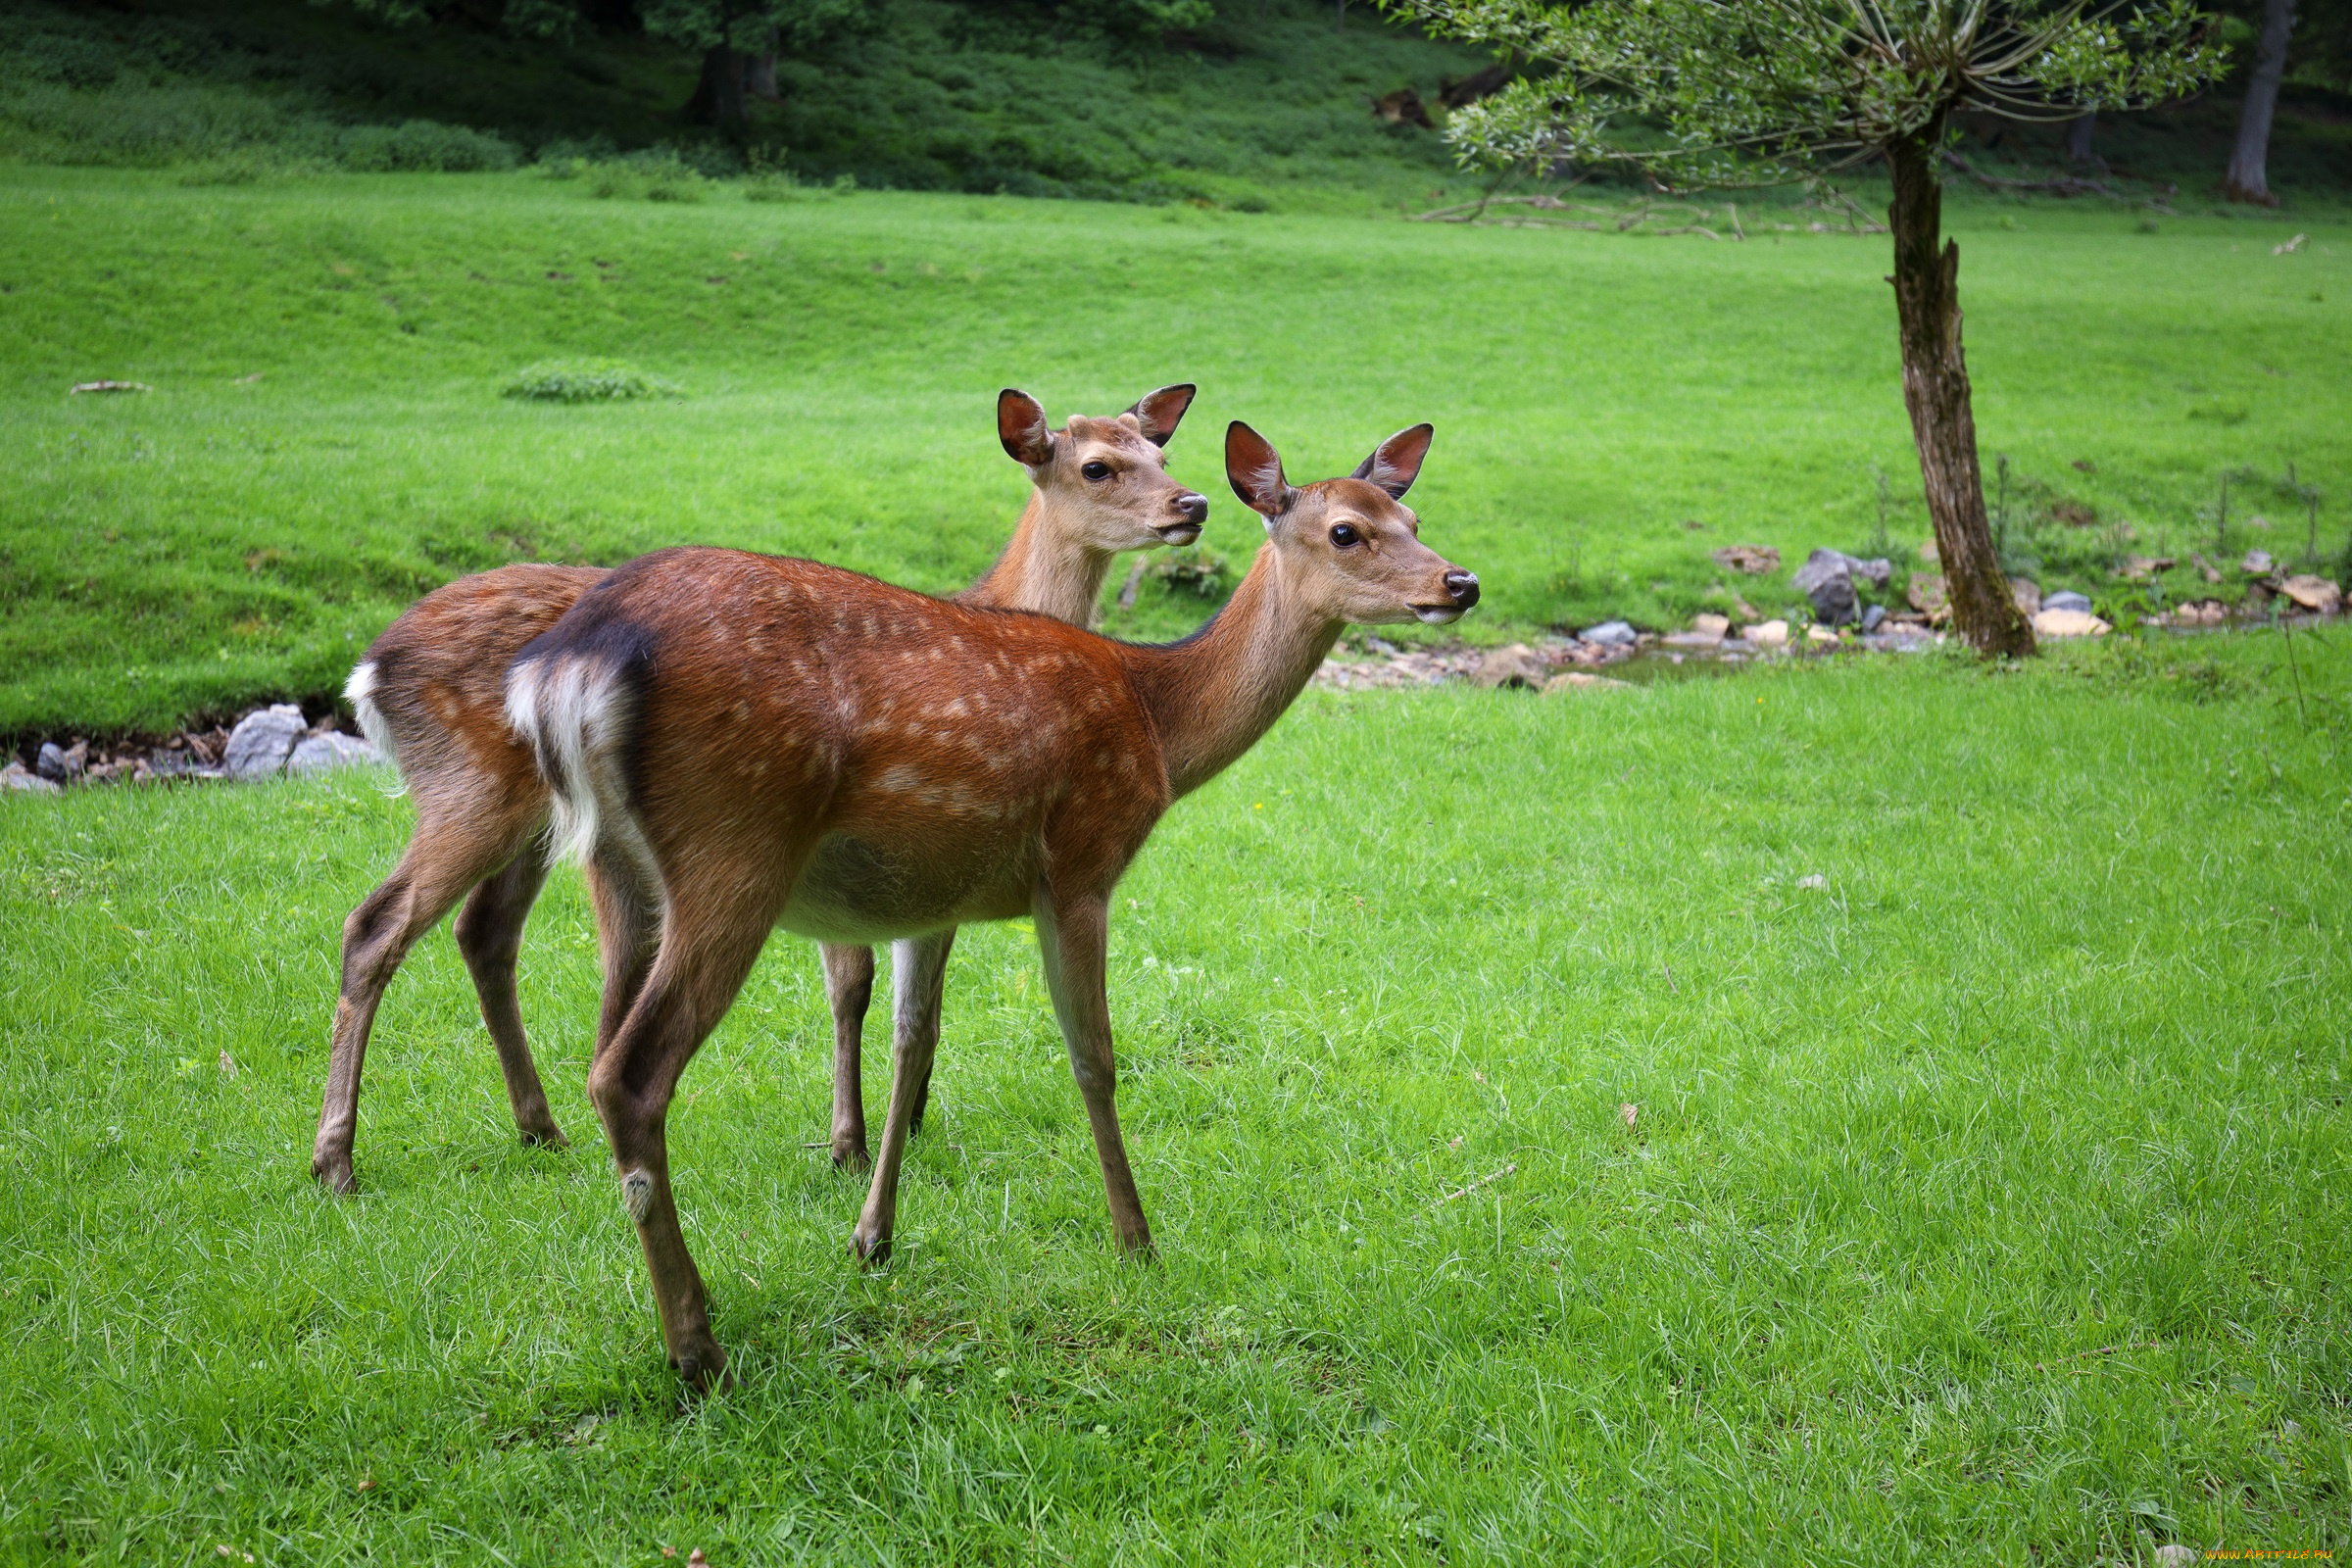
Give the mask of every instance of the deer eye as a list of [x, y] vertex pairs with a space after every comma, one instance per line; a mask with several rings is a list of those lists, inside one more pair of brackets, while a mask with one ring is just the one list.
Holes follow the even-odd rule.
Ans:
[[1109, 466], [1098, 459], [1083, 464], [1081, 471], [1085, 478], [1094, 481], [1099, 481], [1108, 477], [1111, 471]]
[[1334, 546], [1343, 549], [1349, 548], [1361, 542], [1360, 534], [1353, 526], [1346, 523], [1340, 523], [1331, 528], [1329, 536]]

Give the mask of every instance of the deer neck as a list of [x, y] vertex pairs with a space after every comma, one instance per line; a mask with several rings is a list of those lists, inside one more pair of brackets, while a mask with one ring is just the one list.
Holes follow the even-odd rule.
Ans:
[[1132, 682], [1154, 724], [1174, 795], [1181, 797], [1207, 782], [1252, 746], [1281, 716], [1330, 652], [1346, 624], [1303, 610], [1271, 544], [1261, 546], [1252, 565], [1226, 605], [1195, 634], [1171, 645], [1123, 647]]
[[1055, 525], [1048, 497], [1034, 489], [1011, 538], [995, 564], [969, 588], [956, 597], [961, 602], [991, 608], [1032, 611], [1083, 627], [1092, 627], [1098, 612], [1101, 593], [1113, 556], [1070, 541], [1065, 530]]

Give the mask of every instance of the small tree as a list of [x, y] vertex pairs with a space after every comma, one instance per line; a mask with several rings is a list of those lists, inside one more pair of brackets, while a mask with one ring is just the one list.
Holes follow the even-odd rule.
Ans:
[[2034, 632], [2011, 596], [1986, 523], [1956, 287], [1958, 247], [1940, 236], [1941, 163], [1955, 114], [1974, 111], [2026, 121], [2067, 121], [2091, 112], [2137, 108], [2198, 88], [2221, 67], [2201, 15], [2184, 0], [2112, 6], [1938, 0], [1384, 0], [1437, 30], [1553, 68], [1451, 116], [1446, 130], [1465, 160], [1550, 170], [1564, 163], [1633, 168], [1666, 189], [1764, 185], [1814, 179], [1882, 158], [1893, 181], [1889, 220], [1905, 397], [1956, 627], [1984, 655], [2031, 654]]

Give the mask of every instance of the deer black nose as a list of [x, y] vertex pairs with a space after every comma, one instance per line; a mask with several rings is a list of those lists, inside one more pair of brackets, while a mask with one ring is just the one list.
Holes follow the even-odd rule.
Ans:
[[1450, 569], [1445, 573], [1444, 582], [1449, 597], [1456, 606], [1465, 611], [1475, 606], [1480, 598], [1479, 578], [1473, 573], [1457, 569]]
[[1178, 511], [1190, 523], [1199, 524], [1204, 522], [1209, 505], [1204, 497], [1197, 493], [1186, 492], [1177, 498], [1175, 504]]

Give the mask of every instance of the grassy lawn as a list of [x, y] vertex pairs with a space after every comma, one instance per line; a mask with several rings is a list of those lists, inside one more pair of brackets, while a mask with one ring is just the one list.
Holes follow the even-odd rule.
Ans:
[[[370, 779], [0, 801], [0, 1172], [1, 1556], [9, 1560], [596, 1562], [959, 1562], [2145, 1561], [2156, 1543], [2352, 1549], [2352, 1242], [2347, 1241], [2345, 818], [2352, 809], [2352, 645], [2262, 635], [2071, 650], [2007, 675], [1931, 657], [1542, 699], [1457, 690], [1307, 700], [1229, 775], [1175, 810], [1123, 888], [1112, 967], [1126, 1119], [1163, 1264], [1115, 1258], [1087, 1133], [1021, 932], [971, 931], [955, 957], [933, 1122], [911, 1153], [896, 1262], [864, 1277], [843, 1255], [861, 1188], [823, 1163], [826, 1030], [814, 956], [780, 941], [694, 1069], [670, 1125], [681, 1198], [742, 1386], [721, 1400], [680, 1401], [582, 1085], [596, 977], [577, 881], [560, 874], [525, 948], [523, 1004], [571, 1151], [520, 1151], [455, 950], [430, 938], [387, 998], [363, 1108], [358, 1200], [325, 1201], [307, 1179], [341, 915], [392, 862], [410, 811]], [[424, 420], [391, 374], [306, 408], [310, 331], [280, 333], [251, 419], [289, 441], [287, 471], [342, 474], [350, 507], [563, 500], [555, 464], [436, 478], [435, 451], [523, 454], [559, 425], [527, 410]], [[791, 454], [845, 437], [1009, 504], [984, 464], [890, 443], [878, 399], [824, 407], [747, 386], [574, 427], [592, 476], [642, 463], [707, 476], [677, 514], [769, 538], [755, 482], [694, 449], [731, 410], [762, 410]], [[202, 471], [201, 426], [241, 416], [209, 390], [185, 426], [172, 401], [45, 416], [51, 464], [74, 421], [136, 420]], [[1503, 549], [1517, 527], [1486, 464], [1459, 462], [1426, 511]], [[1345, 396], [1299, 441], [1327, 466], [1373, 421]], [[1823, 292], [1856, 253], [1823, 243], [1774, 262]], [[1152, 377], [1141, 351], [1090, 379], [1048, 358], [1073, 398]], [[912, 377], [941, 424], [960, 396], [945, 369]], [[1313, 369], [1274, 359], [1295, 408], [1312, 407]], [[1230, 230], [1171, 226], [1195, 255]]]
[[[938, 590], [976, 575], [1005, 534], [1024, 489], [989, 424], [995, 390], [1017, 383], [1061, 412], [1109, 410], [1175, 378], [1204, 389], [1174, 448], [1176, 471], [1221, 498], [1217, 431], [1243, 416], [1277, 439], [1298, 475], [1349, 467], [1382, 434], [1428, 417], [1440, 440], [1415, 504], [1490, 590], [1479, 636], [1624, 614], [1658, 625], [1739, 593], [1769, 614], [1795, 603], [1782, 576], [1727, 581], [1707, 552], [1732, 542], [1871, 550], [1881, 522], [1875, 465], [1890, 481], [1886, 543], [1906, 564], [1927, 530], [1899, 390], [1885, 237], [1761, 231], [1747, 243], [1446, 227], [1363, 219], [890, 193], [760, 205], [722, 185], [699, 205], [612, 200], [541, 175], [344, 175], [237, 187], [185, 185], [172, 172], [0, 169], [0, 735], [148, 726], [337, 688], [354, 655], [407, 601], [455, 574], [514, 558], [608, 561], [688, 540], [811, 554]], [[2339, 221], [2164, 219], [1955, 201], [1984, 450], [2011, 459], [2013, 512], [2043, 582], [2115, 598], [2107, 563], [2121, 551], [2180, 555], [2171, 597], [2207, 592], [2185, 557], [2210, 541], [2221, 475], [2239, 469], [2229, 552], [2303, 550], [2303, 507], [2278, 484], [2289, 466], [2324, 491], [2319, 543], [2333, 564], [2352, 520], [2352, 228]], [[679, 401], [550, 409], [501, 398], [508, 376], [547, 356], [615, 356], [684, 387]], [[1114, 630], [1163, 636], [1197, 621], [1200, 604], [1151, 593]], [[1238, 506], [1218, 501], [1205, 542], [1240, 562], [1256, 532]], [[70, 384], [106, 375], [152, 383], [148, 395], [69, 398]], [[2049, 522], [2070, 502], [2095, 525]]]

